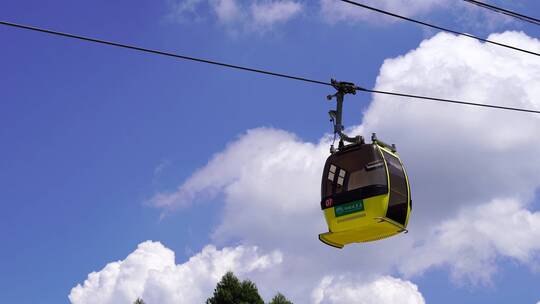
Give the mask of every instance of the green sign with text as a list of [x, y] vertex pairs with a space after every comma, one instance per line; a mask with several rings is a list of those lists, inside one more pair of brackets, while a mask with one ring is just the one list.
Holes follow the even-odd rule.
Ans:
[[363, 200], [357, 200], [359, 201], [355, 201], [341, 205], [339, 205], [334, 208], [336, 218], [337, 217], [343, 216], [364, 210]]

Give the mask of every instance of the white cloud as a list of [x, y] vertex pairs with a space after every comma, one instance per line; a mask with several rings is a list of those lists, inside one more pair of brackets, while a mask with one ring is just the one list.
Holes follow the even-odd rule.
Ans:
[[[235, 190], [247, 195], [252, 194], [257, 195], [256, 201], [266, 198], [275, 203], [270, 205], [277, 205], [286, 209], [289, 201], [295, 197], [303, 198], [310, 194], [310, 190], [302, 187], [307, 179], [318, 184], [318, 178], [313, 177], [323, 165], [319, 163], [328, 149], [299, 141], [291, 133], [274, 129], [260, 128], [249, 131], [237, 141], [229, 145], [225, 151], [214, 156], [205, 167], [196, 172], [173, 193], [159, 193], [151, 200], [154, 205], [160, 207], [183, 207], [193, 202], [194, 198], [199, 195], [206, 195], [213, 196], [219, 194], [225, 187], [234, 193], [236, 184], [240, 184], [245, 190], [253, 190], [241, 192], [241, 189]], [[292, 184], [285, 178], [295, 173], [297, 177], [293, 182], [301, 183], [298, 188], [299, 192], [281, 193], [274, 193], [270, 183], [282, 181], [280, 186], [287, 187]], [[282, 174], [283, 179], [272, 177], [270, 173]], [[279, 195], [278, 199], [269, 198], [275, 194]], [[282, 170], [276, 169], [277, 164], [283, 166]], [[319, 155], [311, 155], [315, 150]], [[250, 182], [254, 185], [243, 185]], [[312, 198], [317, 199], [316, 193]], [[293, 205], [288, 207], [296, 209]]]
[[274, 25], [284, 23], [290, 20], [296, 16], [304, 9], [304, 5], [300, 1], [290, 0], [253, 0], [249, 1], [225, 0], [170, 0], [171, 12], [170, 17], [175, 20], [182, 21], [191, 19], [200, 20], [205, 14], [205, 10], [210, 9], [217, 19], [218, 22], [233, 34], [252, 32], [252, 31], [263, 32], [273, 28]]
[[123, 260], [107, 264], [101, 271], [90, 273], [84, 283], [73, 288], [68, 299], [75, 304], [95, 303], [104, 304], [131, 304], [136, 298], [141, 297], [148, 303], [202, 303], [211, 294], [215, 285], [224, 274], [230, 270], [241, 277], [245, 275], [252, 275], [257, 272], [279, 265], [282, 260], [282, 254], [278, 251], [274, 251], [268, 254], [261, 254], [257, 247], [240, 246], [233, 248], [225, 248], [218, 250], [212, 245], [204, 247], [202, 251], [182, 264], [175, 264], [174, 252], [157, 242], [149, 241], [139, 244], [138, 248]]
[[[365, 116], [361, 130], [366, 133], [377, 132], [386, 140], [397, 143], [412, 177], [414, 193], [416, 223], [438, 220], [455, 214], [460, 207], [487, 203], [496, 198], [516, 197], [523, 202], [529, 201], [540, 184], [540, 162], [536, 161], [540, 152], [540, 138], [536, 136], [540, 121], [535, 115], [413, 100], [407, 100], [377, 95]], [[534, 84], [540, 82], [540, 62], [531, 56], [447, 34], [440, 34], [421, 43], [419, 48], [405, 55], [385, 61], [377, 78], [376, 89], [488, 103], [501, 105], [540, 109], [540, 89]], [[503, 34], [491, 35], [490, 39], [517, 44], [532, 50], [539, 50], [540, 43], [522, 33], [508, 32]]]
[[[428, 14], [439, 10], [443, 10], [458, 24], [476, 33], [488, 33], [512, 24], [518, 27], [522, 25], [513, 18], [484, 9], [468, 3], [459, 1], [437, 0], [362, 0], [357, 2], [374, 8], [383, 10], [403, 16], [415, 18], [419, 16], [426, 21], [430, 18]], [[353, 23], [360, 22], [368, 22], [374, 24], [388, 24], [401, 21], [397, 18], [393, 17], [337, 0], [320, 0], [320, 12], [325, 21], [332, 24], [339, 22]], [[423, 28], [430, 37], [433, 31]]]
[[[424, 253], [427, 257], [410, 259], [400, 270], [411, 276], [433, 266], [444, 265], [450, 267], [453, 278], [464, 277], [473, 282], [487, 282], [496, 269], [498, 256], [521, 261], [535, 269], [537, 262], [529, 257], [539, 254], [537, 224], [517, 224], [516, 218], [536, 219], [538, 215], [525, 209], [540, 186], [540, 139], [537, 135], [540, 119], [534, 115], [394, 98], [377, 95], [364, 117], [363, 124], [358, 130], [368, 133], [376, 131], [390, 142], [396, 142], [410, 174], [413, 188], [413, 218], [411, 222], [411, 235], [419, 245], [409, 254]], [[405, 55], [385, 61], [377, 78], [376, 89], [535, 109], [540, 109], [540, 88], [536, 85], [540, 80], [540, 63], [534, 57], [472, 40], [443, 33], [421, 43], [419, 48]], [[489, 35], [489, 39], [517, 45], [535, 51], [540, 50], [540, 42], [520, 32]], [[512, 197], [512, 202], [506, 210], [507, 219], [493, 210], [496, 202], [507, 201]], [[511, 229], [484, 229], [490, 220], [501, 227], [511, 226]], [[468, 230], [456, 229], [469, 220]], [[523, 237], [533, 242], [527, 246], [522, 243]], [[482, 216], [483, 211], [489, 213], [493, 218]], [[508, 251], [511, 247], [522, 253]], [[467, 253], [458, 258], [458, 253]]]
[[491, 274], [495, 272], [496, 268], [494, 261], [498, 256], [511, 258], [526, 264], [535, 263], [540, 252], [540, 212], [533, 213], [523, 209], [516, 200], [496, 200], [491, 203], [462, 210], [458, 217], [445, 221], [434, 230], [422, 246], [418, 246], [411, 254], [417, 258], [407, 259], [399, 268], [405, 274], [415, 274], [434, 266], [449, 265], [454, 279], [460, 279], [466, 277], [475, 282], [489, 283]]
[[323, 278], [318, 286], [312, 293], [312, 301], [316, 304], [346, 304], [350, 303], [365, 304], [389, 304], [393, 303], [410, 304], [424, 304], [425, 301], [417, 286], [411, 282], [387, 276], [381, 277], [369, 283], [351, 283], [357, 281], [352, 278], [342, 276], [338, 277], [328, 276]]
[[255, 24], [261, 26], [270, 26], [276, 23], [281, 23], [286, 21], [290, 19], [299, 13], [302, 9], [302, 5], [298, 2], [293, 1], [289, 0], [284, 0], [280, 1], [269, 1], [260, 3], [258, 2], [253, 2], [251, 8], [251, 13]]
[[[348, 22], [367, 21], [375, 21], [380, 22], [381, 20], [396, 21], [391, 17], [385, 17], [379, 13], [349, 4], [341, 1], [329, 0], [320, 0], [321, 12], [324, 18], [328, 21], [332, 23], [340, 21]], [[359, 2], [372, 7], [411, 17], [412, 16], [425, 13], [440, 7], [445, 7], [448, 2], [447, 0], [388, 0], [384, 1], [376, 0], [364, 0]]]
[[[288, 297], [305, 302], [305, 297], [317, 283], [321, 275], [350, 272], [340, 259], [328, 259], [328, 254], [335, 254], [335, 249], [323, 246], [317, 238], [317, 234], [327, 230], [319, 208], [319, 191], [321, 171], [328, 149], [329, 140], [319, 144], [304, 143], [289, 132], [272, 129], [262, 128], [249, 131], [213, 158], [205, 167], [198, 171], [175, 192], [158, 194], [153, 200], [154, 204], [167, 208], [186, 207], [195, 199], [201, 199], [224, 193], [226, 202], [223, 217], [213, 233], [212, 239], [215, 243], [223, 245], [237, 240], [247, 244], [258, 244], [263, 250], [286, 250], [288, 258], [284, 263], [283, 269], [288, 270], [276, 274], [276, 278], [270, 280], [267, 275], [255, 279], [270, 290], [284, 291]], [[389, 252], [393, 243], [384, 241], [378, 244], [370, 244], [364, 245], [363, 259], [356, 261], [357, 267], [363, 267], [366, 273], [387, 271], [393, 255], [381, 254], [380, 249]], [[358, 252], [352, 251], [344, 251], [339, 254], [345, 259], [354, 259]]]
[[[214, 16], [221, 27], [233, 35], [237, 35], [241, 33], [266, 32], [278, 24], [286, 23], [299, 15], [307, 9], [318, 7], [320, 14], [314, 16], [321, 16], [328, 23], [344, 22], [348, 23], [365, 22], [384, 24], [395, 22], [399, 19], [336, 0], [320, 0], [317, 5], [308, 1], [293, 0], [168, 0], [170, 8], [169, 19], [181, 22], [191, 21], [212, 20]], [[394, 13], [410, 17], [415, 17], [419, 15], [426, 15], [431, 12], [444, 9], [447, 13], [451, 12], [453, 17], [458, 23], [476, 32], [483, 32], [496, 30], [513, 23], [519, 27], [521, 23], [516, 23], [513, 18], [499, 14], [465, 3], [457, 3], [444, 0], [361, 0], [360, 3]]]
[[213, 7], [214, 11], [220, 22], [225, 23], [233, 22], [238, 19], [243, 17], [241, 10], [239, 6], [235, 0], [210, 0], [209, 3]]
[[502, 14], [465, 2], [456, 6], [460, 8], [459, 13], [456, 13], [454, 18], [456, 23], [464, 26], [475, 33], [487, 33], [492, 32], [498, 29], [507, 28], [510, 24], [515, 28], [522, 28], [526, 23], [520, 21], [512, 17]]
[[[265, 298], [270, 299], [277, 291], [272, 285], [270, 280], [283, 280], [287, 277], [281, 272], [290, 273], [290, 269], [284, 269], [282, 264], [285, 257], [278, 250], [263, 255], [257, 247], [240, 246], [233, 248], [228, 247], [218, 250], [212, 245], [205, 246], [201, 252], [193, 256], [184, 264], [175, 264], [175, 253], [158, 242], [147, 241], [139, 244], [138, 248], [123, 260], [107, 264], [102, 270], [90, 273], [86, 281], [73, 288], [69, 296], [70, 302], [76, 304], [94, 303], [99, 304], [131, 304], [136, 298], [141, 297], [148, 303], [202, 303], [211, 295], [216, 284], [227, 271], [231, 270], [242, 279], [249, 279], [255, 282], [259, 290]], [[286, 295], [296, 303], [336, 304], [347, 303], [357, 303], [361, 304], [382, 303], [424, 304], [424, 300], [416, 285], [411, 282], [387, 276], [368, 279], [354, 275], [340, 275], [338, 276], [326, 276], [309, 287], [310, 292], [297, 299]], [[266, 282], [261, 283], [262, 278], [266, 278]], [[297, 288], [293, 284], [289, 288]]]
[[169, 19], [174, 20], [180, 22], [185, 22], [189, 20], [200, 20], [201, 18], [199, 14], [199, 8], [204, 2], [204, 0], [168, 0], [170, 8], [170, 12], [168, 16]]
[[[413, 210], [409, 234], [373, 243], [350, 246], [339, 252], [339, 259], [327, 259], [337, 251], [320, 244], [316, 235], [326, 229], [319, 205], [320, 176], [324, 160], [328, 153], [328, 137], [316, 144], [304, 142], [288, 132], [263, 128], [249, 131], [212, 158], [206, 166], [196, 172], [175, 192], [156, 195], [152, 200], [156, 206], [168, 208], [189, 206], [193, 201], [203, 201], [205, 197], [223, 194], [225, 204], [221, 220], [213, 234], [213, 241], [220, 244], [236, 241], [257, 245], [266, 250], [278, 249], [288, 256], [283, 267], [290, 271], [281, 282], [268, 284], [299, 299], [303, 298], [322, 276], [356, 272], [361, 269], [366, 275], [387, 273], [395, 269], [407, 275], [419, 274], [430, 267], [442, 265], [450, 268], [454, 277], [464, 276], [470, 280], [486, 282], [495, 270], [498, 257], [508, 257], [535, 268], [535, 256], [540, 250], [537, 244], [537, 214], [527, 210], [527, 205], [540, 185], [540, 119], [534, 115], [427, 102], [377, 95], [365, 113], [362, 124], [354, 130], [365, 135], [376, 131], [382, 140], [396, 143], [408, 170], [412, 182]], [[540, 62], [532, 56], [448, 34], [438, 34], [407, 54], [384, 62], [376, 83], [376, 89], [483, 102], [502, 105], [540, 109]], [[491, 35], [490, 39], [518, 45], [524, 48], [540, 51], [540, 42], [521, 33], [507, 32]], [[495, 217], [494, 202], [508, 201], [511, 197], [509, 219], [494, 219], [489, 229], [483, 229], [491, 217], [481, 216], [483, 211]], [[467, 222], [471, 238], [459, 237], [462, 230], [455, 228]], [[508, 227], [503, 238], [495, 225]], [[467, 259], [455, 259], [455, 254], [467, 252]], [[426, 254], [425, 260], [419, 261], [413, 253]], [[519, 225], [517, 218], [530, 221], [530, 225]], [[471, 240], [482, 239], [475, 247], [469, 244]], [[355, 259], [354, 267], [346, 262]]]

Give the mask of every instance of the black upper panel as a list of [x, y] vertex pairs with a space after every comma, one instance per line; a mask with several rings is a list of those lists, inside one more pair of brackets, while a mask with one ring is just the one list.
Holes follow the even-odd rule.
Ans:
[[[357, 200], [365, 199], [371, 197], [387, 194], [388, 192], [388, 187], [385, 185], [370, 185], [364, 187], [332, 195], [325, 197], [321, 200], [321, 209], [323, 210], [332, 207], [351, 202]], [[326, 198], [332, 198], [332, 205], [326, 205]]]
[[334, 201], [334, 205], [349, 202], [355, 200], [388, 193], [387, 176], [383, 160], [377, 146], [373, 144], [364, 144], [362, 145], [356, 145], [332, 155], [327, 159], [324, 169], [322, 178], [321, 197], [321, 207], [326, 208], [325, 203], [326, 198], [332, 197]]

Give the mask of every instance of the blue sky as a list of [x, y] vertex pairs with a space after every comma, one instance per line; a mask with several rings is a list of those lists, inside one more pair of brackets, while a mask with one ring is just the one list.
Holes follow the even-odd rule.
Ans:
[[[225, 221], [231, 193], [197, 198], [198, 203], [166, 210], [151, 205], [155, 194], [173, 192], [229, 144], [240, 140], [247, 130], [262, 127], [274, 128], [295, 134], [300, 141], [316, 144], [331, 128], [326, 112], [333, 106], [323, 98], [332, 92], [329, 88], [150, 55], [9, 28], [0, 27], [0, 37], [3, 42], [0, 60], [3, 75], [0, 93], [0, 195], [1, 285], [3, 301], [14, 303], [63, 303], [74, 286], [85, 281], [91, 271], [99, 271], [108, 263], [124, 259], [146, 240], [157, 241], [176, 253], [176, 264], [182, 264], [209, 244], [222, 248], [227, 246], [254, 245], [267, 250], [281, 250], [287, 259], [288, 250], [253, 237], [235, 234], [221, 239], [214, 233]], [[174, 10], [182, 1], [50, 1], [5, 0], [0, 3], [1, 19], [73, 33], [327, 81], [332, 77], [369, 87], [374, 86], [384, 60], [405, 54], [436, 33], [417, 26], [377, 16], [346, 16], [341, 19], [321, 12], [320, 1], [303, 1], [301, 11], [285, 21], [259, 25], [238, 19], [231, 23], [219, 20], [209, 3], [203, 1], [194, 7], [193, 13]], [[438, 265], [410, 275], [397, 269], [373, 270], [374, 275], [388, 275], [410, 281], [417, 285], [427, 303], [535, 303], [540, 300], [540, 277], [530, 264], [501, 254], [493, 257], [498, 268], [488, 283], [473, 283], [459, 276], [452, 277], [451, 265]], [[446, 1], [442, 6], [430, 5], [406, 12], [419, 18], [483, 36], [508, 30], [524, 31], [529, 37], [539, 38], [540, 29]], [[360, 125], [373, 97], [358, 93], [346, 106], [345, 124]], [[540, 10], [536, 1], [496, 1], [499, 5], [533, 15]], [[537, 198], [527, 200], [526, 210], [535, 214], [539, 207]], [[517, 116], [493, 116], [505, 120], [522, 119]], [[462, 208], [442, 220], [450, 220], [460, 212], [467, 212]], [[355, 247], [354, 256], [363, 255], [362, 247]], [[261, 287], [269, 279], [258, 273]], [[342, 253], [324, 252], [332, 259]], [[448, 188], [461, 188], [459, 179]], [[539, 250], [531, 249], [528, 254], [538, 256]], [[318, 212], [318, 201], [313, 201], [314, 212]], [[391, 140], [402, 143], [394, 132]], [[538, 185], [527, 185], [533, 193]], [[246, 8], [251, 1], [240, 1]]]

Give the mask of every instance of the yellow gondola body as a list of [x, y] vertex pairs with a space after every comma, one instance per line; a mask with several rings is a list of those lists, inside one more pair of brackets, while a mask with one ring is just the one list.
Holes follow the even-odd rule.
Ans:
[[[405, 231], [407, 226], [411, 209], [411, 200], [409, 182], [401, 161], [394, 148], [375, 141], [371, 144], [356, 145], [346, 150], [337, 152], [329, 157], [326, 163], [322, 181], [322, 195], [321, 206], [330, 232], [319, 234], [319, 239], [326, 244], [334, 247], [341, 248], [347, 244], [373, 241], [389, 237]], [[343, 169], [339, 162], [340, 157], [347, 153], [351, 155], [345, 164], [348, 169]], [[355, 153], [360, 156], [371, 155], [362, 159], [355, 159]], [[351, 189], [354, 185], [358, 189]]]

